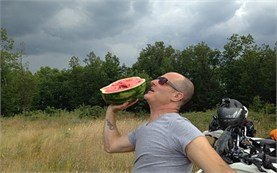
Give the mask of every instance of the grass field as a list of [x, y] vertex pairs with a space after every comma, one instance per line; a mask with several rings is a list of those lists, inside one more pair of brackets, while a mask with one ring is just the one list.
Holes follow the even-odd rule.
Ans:
[[[55, 116], [48, 116], [44, 114], [36, 114], [29, 116], [19, 116], [8, 118], [0, 118], [1, 124], [0, 158], [1, 162], [0, 168], [0, 172], [131, 172], [133, 167], [134, 153], [109, 154], [104, 152], [102, 142], [103, 116], [97, 119], [81, 118], [75, 113], [62, 112]], [[257, 113], [253, 113], [249, 112], [249, 119], [253, 121], [256, 129], [258, 137], [267, 137], [270, 130], [276, 127], [276, 119], [275, 115], [265, 115]], [[125, 112], [118, 117], [117, 125], [122, 134], [126, 134], [148, 118], [135, 118], [133, 114]], [[208, 111], [206, 112], [198, 112], [186, 113], [185, 116], [189, 119], [202, 131], [206, 130], [213, 114], [216, 111]]]

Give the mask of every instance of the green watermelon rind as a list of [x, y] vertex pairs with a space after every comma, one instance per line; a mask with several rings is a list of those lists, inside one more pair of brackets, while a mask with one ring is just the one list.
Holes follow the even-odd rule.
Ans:
[[116, 104], [116, 105], [124, 103], [128, 101], [132, 101], [140, 98], [144, 95], [146, 87], [146, 81], [147, 80], [143, 79], [142, 83], [134, 87], [124, 91], [113, 93], [103, 93], [104, 92], [101, 88], [100, 91], [102, 92], [102, 97], [107, 104]]

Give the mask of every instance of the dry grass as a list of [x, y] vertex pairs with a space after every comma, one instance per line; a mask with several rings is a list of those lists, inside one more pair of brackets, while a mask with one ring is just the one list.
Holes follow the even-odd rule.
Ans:
[[[109, 154], [103, 151], [102, 137], [103, 119], [93, 120], [80, 120], [74, 116], [69, 115], [65, 117], [38, 118], [35, 120], [30, 120], [30, 118], [22, 117], [18, 117], [5, 119], [1, 119], [1, 141], [0, 145], [1, 161], [1, 165], [0, 172], [74, 172], [131, 172], [133, 166], [134, 154], [132, 153], [116, 154]], [[121, 118], [118, 122], [118, 127], [123, 134], [126, 134], [139, 124], [140, 120]]]
[[[20, 116], [9, 118], [0, 118], [1, 124], [0, 159], [1, 159], [0, 172], [131, 172], [133, 167], [134, 153], [109, 154], [103, 151], [102, 138], [103, 118], [95, 120], [91, 119], [81, 119], [73, 113], [64, 113], [63, 115], [50, 117], [43, 115], [36, 115], [28, 117]], [[118, 127], [122, 134], [126, 134], [144, 121], [144, 119], [134, 118], [132, 114], [118, 117]], [[258, 114], [254, 116], [254, 122], [257, 127], [259, 136], [266, 136], [271, 128], [275, 128], [275, 118], [269, 118]], [[213, 113], [211, 110], [205, 113], [188, 113], [186, 116], [202, 130], [206, 129]]]

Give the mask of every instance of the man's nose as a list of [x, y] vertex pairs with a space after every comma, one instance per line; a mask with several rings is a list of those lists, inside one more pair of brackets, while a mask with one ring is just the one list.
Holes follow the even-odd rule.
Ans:
[[151, 81], [151, 85], [157, 85], [158, 81], [159, 80], [155, 79]]

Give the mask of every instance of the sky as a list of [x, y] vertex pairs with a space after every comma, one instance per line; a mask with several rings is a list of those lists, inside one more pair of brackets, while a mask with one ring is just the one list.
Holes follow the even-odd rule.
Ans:
[[82, 62], [90, 52], [93, 52], [103, 60], [108, 51], [119, 57], [121, 64], [128, 66], [132, 66], [136, 62], [140, 52], [149, 44], [153, 44], [157, 41], [163, 41], [166, 46], [171, 45], [174, 49], [183, 50], [189, 46], [204, 42], [211, 48], [223, 49], [228, 40], [233, 34], [246, 35], [251, 34], [257, 44], [266, 44], [273, 47], [277, 39], [276, 29], [277, 11], [277, 0], [1, 0], [1, 27], [7, 30], [9, 37], [14, 39], [17, 47], [24, 50], [23, 61], [28, 63], [30, 71], [35, 72], [43, 66], [48, 66], [52, 68], [65, 69], [69, 68], [69, 61], [70, 57], [75, 56]]

